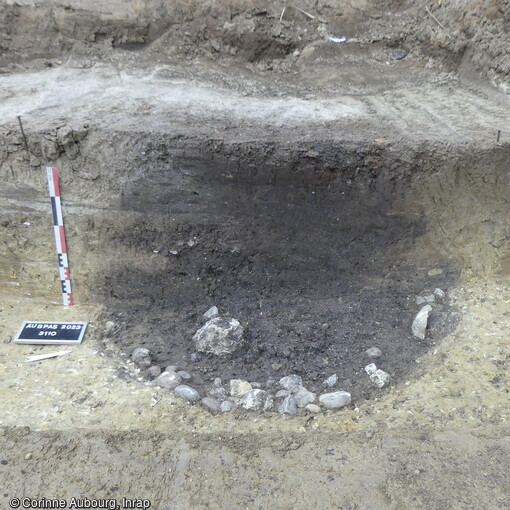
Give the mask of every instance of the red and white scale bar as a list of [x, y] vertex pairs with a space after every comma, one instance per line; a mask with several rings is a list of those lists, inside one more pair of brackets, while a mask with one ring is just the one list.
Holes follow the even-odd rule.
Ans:
[[58, 259], [60, 279], [61, 280], [63, 301], [64, 306], [68, 306], [73, 305], [70, 276], [63, 220], [61, 205], [58, 176], [56, 168], [48, 167], [47, 174], [49, 190], [52, 206], [56, 247]]

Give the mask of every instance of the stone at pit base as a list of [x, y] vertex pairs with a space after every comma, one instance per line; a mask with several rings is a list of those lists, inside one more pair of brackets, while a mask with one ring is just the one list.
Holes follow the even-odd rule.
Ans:
[[437, 287], [434, 291], [434, 295], [441, 299], [444, 299], [446, 295], [446, 294], [442, 289], [438, 288]]
[[388, 383], [390, 379], [390, 375], [386, 372], [380, 369], [377, 369], [376, 365], [373, 363], [366, 366], [365, 369], [371, 381], [380, 388], [384, 387]]
[[244, 330], [237, 319], [216, 317], [210, 320], [201, 328], [197, 331], [193, 337], [194, 344], [197, 351], [220, 356], [228, 355], [234, 353], [244, 343], [243, 334]]
[[198, 391], [186, 385], [179, 385], [174, 389], [174, 393], [179, 396], [188, 401], [189, 402], [195, 402], [201, 399], [200, 398]]
[[389, 374], [382, 370], [377, 368], [374, 362], [365, 367], [365, 371], [369, 376], [372, 382], [380, 388], [384, 387], [388, 383], [390, 378]]
[[140, 347], [135, 349], [132, 354], [131, 358], [134, 363], [139, 367], [143, 369], [149, 368], [152, 364], [152, 354], [149, 349]]
[[337, 392], [327, 393], [320, 396], [319, 401], [328, 409], [338, 409], [343, 407], [347, 405], [351, 402], [351, 394], [345, 391], [339, 391]]
[[234, 403], [228, 400], [224, 401], [223, 401], [220, 406], [220, 411], [223, 413], [231, 412], [234, 409], [235, 405]]
[[216, 413], [220, 412], [221, 408], [220, 406], [220, 402], [215, 399], [211, 397], [206, 397], [201, 400], [201, 401], [204, 406], [212, 413]]
[[258, 411], [262, 410], [266, 402], [267, 393], [265, 390], [257, 389], [252, 389], [243, 395], [240, 403], [243, 408], [247, 410]]
[[183, 370], [179, 371], [176, 373], [184, 380], [189, 380], [191, 379], [191, 375], [187, 372]]
[[380, 388], [383, 388], [389, 382], [390, 378], [389, 374], [386, 372], [380, 369], [379, 369], [374, 373], [369, 376], [372, 382]]
[[315, 404], [307, 404], [305, 407], [305, 409], [311, 413], [316, 414], [320, 413], [321, 411], [321, 409], [319, 405]]
[[323, 386], [328, 387], [333, 387], [337, 384], [338, 380], [338, 378], [337, 374], [333, 374], [323, 381]]
[[154, 381], [158, 385], [163, 388], [169, 389], [173, 389], [177, 387], [182, 381], [182, 379], [179, 375], [174, 372], [169, 372], [165, 371], [158, 376]]
[[313, 403], [316, 399], [316, 394], [307, 390], [306, 388], [301, 387], [292, 394], [296, 403], [299, 407], [303, 407], [309, 403]]
[[289, 395], [283, 400], [278, 409], [279, 414], [283, 414], [296, 415], [297, 413], [297, 405], [295, 400], [293, 396]]
[[265, 412], [273, 410], [274, 402], [273, 396], [269, 393], [267, 392], [264, 403], [263, 410]]
[[365, 370], [368, 375], [374, 374], [377, 369], [377, 367], [375, 363], [371, 363], [371, 364], [365, 366]]
[[145, 375], [148, 380], [153, 380], [159, 376], [160, 374], [161, 376], [162, 371], [160, 367], [156, 365], [155, 365], [148, 368]]
[[429, 315], [433, 308], [429, 305], [425, 305], [418, 313], [415, 318], [412, 324], [412, 332], [413, 336], [422, 340], [425, 339], [426, 331]]
[[281, 378], [279, 382], [282, 387], [283, 388], [291, 392], [295, 392], [296, 391], [301, 387], [302, 387], [302, 379], [300, 376], [296, 375], [290, 375], [282, 378]]
[[234, 397], [241, 397], [245, 395], [249, 391], [253, 389], [250, 383], [244, 380], [232, 379], [230, 382], [230, 395]]
[[382, 356], [382, 352], [379, 348], [375, 347], [371, 347], [365, 351], [366, 355], [371, 358], [379, 358]]
[[206, 311], [203, 315], [203, 317], [207, 320], [214, 319], [212, 318], [218, 317], [219, 313], [218, 309], [216, 306], [212, 306], [211, 308]]
[[208, 396], [216, 399], [222, 401], [227, 399], [229, 395], [228, 395], [226, 390], [222, 387], [212, 387], [207, 393]]

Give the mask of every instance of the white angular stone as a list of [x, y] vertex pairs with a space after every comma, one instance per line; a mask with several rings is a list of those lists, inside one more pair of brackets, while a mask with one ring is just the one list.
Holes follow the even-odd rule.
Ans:
[[274, 405], [274, 401], [272, 396], [270, 393], [266, 392], [267, 393], [265, 399], [263, 409], [265, 412], [272, 410]]
[[297, 413], [297, 405], [295, 400], [293, 396], [289, 395], [283, 400], [278, 409], [279, 414], [285, 414], [296, 415]]
[[370, 374], [369, 375], [370, 380], [376, 385], [380, 388], [384, 387], [389, 381], [390, 379], [390, 375], [386, 372], [380, 369], [377, 369], [374, 373]]
[[365, 369], [366, 373], [368, 374], [371, 381], [380, 388], [384, 387], [388, 383], [390, 379], [390, 375], [386, 372], [380, 369], [378, 369], [374, 363], [373, 363], [366, 366]]
[[291, 393], [298, 390], [302, 385], [302, 379], [300, 376], [296, 375], [291, 375], [281, 378], [279, 382], [282, 387], [283, 388], [291, 392]]
[[365, 370], [368, 375], [375, 373], [376, 369], [377, 371], [377, 367], [374, 362], [370, 364], [365, 366]]
[[183, 380], [187, 380], [191, 379], [191, 375], [187, 372], [183, 370], [179, 371], [178, 370], [177, 374], [180, 375]]
[[182, 381], [182, 379], [179, 375], [174, 372], [169, 372], [165, 371], [158, 376], [154, 381], [158, 386], [168, 389], [173, 389], [177, 387]]
[[243, 408], [247, 410], [259, 411], [263, 409], [266, 401], [267, 393], [265, 390], [257, 389], [252, 389], [243, 395], [240, 403]]
[[230, 382], [230, 395], [234, 397], [242, 397], [249, 391], [253, 389], [250, 383], [244, 380], [232, 379]]
[[347, 405], [351, 402], [351, 394], [345, 391], [339, 391], [337, 392], [327, 393], [320, 396], [319, 400], [326, 408], [331, 409], [338, 409], [343, 407]]
[[206, 311], [203, 315], [204, 318], [208, 320], [212, 319], [218, 316], [219, 315], [219, 311], [217, 307], [216, 306], [212, 306], [211, 308]]
[[429, 315], [433, 308], [429, 305], [425, 305], [418, 313], [415, 318], [412, 325], [412, 334], [417, 338], [421, 339], [425, 339], [426, 331]]
[[328, 387], [333, 387], [337, 384], [338, 380], [338, 378], [337, 374], [333, 374], [323, 381], [323, 386]]
[[201, 328], [197, 331], [193, 337], [194, 344], [197, 351], [220, 356], [231, 354], [237, 350], [244, 342], [243, 335], [244, 330], [237, 319], [216, 317], [210, 320]]
[[298, 390], [293, 393], [294, 400], [299, 407], [303, 407], [309, 403], [313, 403], [316, 399], [316, 394], [307, 390], [307, 389], [301, 386]]
[[234, 409], [235, 405], [234, 403], [228, 400], [224, 401], [223, 401], [220, 406], [220, 411], [223, 413], [230, 412]]
[[446, 294], [442, 289], [438, 288], [437, 287], [434, 291], [434, 295], [442, 299], [446, 296]]

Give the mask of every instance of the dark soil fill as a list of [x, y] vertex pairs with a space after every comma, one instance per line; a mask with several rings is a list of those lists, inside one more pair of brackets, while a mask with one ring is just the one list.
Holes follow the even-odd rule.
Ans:
[[[123, 247], [149, 262], [133, 267], [131, 260], [113, 259], [107, 274], [98, 275], [96, 292], [122, 330], [116, 337], [127, 354], [140, 345], [152, 349], [160, 366], [177, 365], [193, 374], [193, 386], [199, 389], [216, 377], [241, 378], [262, 383], [293, 373], [301, 375], [307, 388], [319, 390], [324, 379], [335, 372], [339, 376], [339, 388], [350, 391], [354, 397], [370, 397], [376, 389], [369, 380], [363, 368], [372, 361], [365, 353], [366, 348], [378, 346], [385, 355], [375, 363], [399, 381], [417, 369], [416, 359], [452, 329], [457, 315], [443, 302], [436, 303], [426, 341], [416, 340], [411, 333], [411, 324], [420, 307], [414, 299], [439, 287], [446, 291], [459, 275], [451, 260], [438, 260], [432, 247], [429, 265], [417, 267], [414, 242], [425, 230], [423, 215], [394, 208], [405, 193], [409, 175], [403, 170], [379, 167], [375, 158], [368, 167], [352, 157], [321, 146], [306, 157], [289, 156], [288, 160], [276, 162], [267, 156], [262, 147], [246, 162], [229, 155], [206, 152], [199, 155], [148, 152], [145, 177], [123, 187], [123, 209], [136, 212], [128, 224], [110, 219], [109, 245]], [[245, 329], [245, 347], [227, 358], [196, 354], [191, 337], [206, 322], [202, 313], [215, 304], [222, 315], [237, 318]], [[429, 269], [440, 267], [442, 273], [429, 277]]]

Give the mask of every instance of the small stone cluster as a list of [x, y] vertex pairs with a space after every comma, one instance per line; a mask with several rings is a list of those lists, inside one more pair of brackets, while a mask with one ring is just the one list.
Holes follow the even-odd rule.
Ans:
[[[211, 386], [206, 392], [206, 396], [202, 397], [197, 390], [186, 384], [193, 377], [185, 371], [179, 369], [174, 365], [168, 367], [162, 372], [160, 367], [151, 364], [152, 360], [152, 353], [147, 348], [137, 348], [133, 353], [131, 359], [141, 368], [145, 369], [145, 375], [160, 387], [170, 390], [176, 395], [189, 402], [194, 403], [200, 401], [211, 413], [226, 413], [238, 408], [250, 411], [268, 412], [275, 411], [283, 415], [296, 415], [301, 408], [310, 413], [320, 413], [322, 409], [335, 410], [349, 405], [351, 401], [351, 394], [345, 391], [331, 391], [318, 395], [306, 389], [300, 376], [294, 374], [281, 378], [278, 382], [274, 380], [269, 380], [264, 384], [238, 379], [232, 379], [225, 386], [220, 378], [216, 378]], [[329, 389], [335, 386], [338, 380], [337, 374], [332, 374], [323, 383], [323, 388]]]
[[[226, 384], [218, 377], [202, 396], [196, 389], [187, 384], [193, 379], [190, 374], [174, 365], [168, 366], [163, 372], [159, 366], [152, 365], [153, 355], [147, 348], [136, 348], [132, 354], [131, 360], [141, 369], [145, 371], [145, 377], [161, 387], [173, 391], [174, 394], [191, 403], [199, 402], [212, 413], [228, 413], [237, 408], [250, 411], [267, 412], [277, 412], [282, 415], [296, 415], [302, 410], [309, 413], [319, 413], [325, 410], [337, 410], [349, 405], [351, 401], [351, 393], [341, 390], [333, 391], [338, 382], [338, 374], [332, 374], [323, 381], [324, 393], [319, 395], [308, 390], [303, 384], [302, 378], [295, 374], [285, 376], [278, 381], [270, 379], [265, 384], [238, 379], [232, 379]], [[218, 308], [214, 306], [204, 313], [205, 325], [198, 330], [192, 338], [197, 351], [218, 356], [225, 356], [234, 352], [243, 345], [243, 326], [234, 318], [219, 316]], [[437, 299], [445, 299], [445, 292], [440, 289], [435, 289], [434, 293], [426, 296], [417, 296], [416, 301], [417, 305], [425, 304], [416, 316], [412, 325], [412, 332], [415, 337], [424, 339], [432, 303]], [[386, 386], [390, 380], [390, 376], [373, 362], [365, 366], [365, 371], [373, 384], [379, 388]], [[369, 358], [376, 359], [381, 358], [384, 353], [377, 347], [371, 347], [364, 352]]]
[[[174, 394], [191, 403], [199, 402], [212, 413], [226, 413], [237, 409], [262, 412], [277, 412], [282, 415], [296, 415], [301, 411], [315, 414], [327, 410], [337, 410], [351, 404], [351, 393], [334, 389], [338, 382], [338, 374], [332, 374], [323, 381], [324, 393], [319, 395], [308, 390], [304, 385], [301, 377], [294, 374], [282, 378], [278, 381], [271, 379], [264, 384], [234, 378], [224, 385], [220, 378], [216, 378], [204, 396], [187, 384], [193, 378], [190, 374], [174, 365], [168, 366], [163, 372], [159, 366], [152, 365], [153, 354], [146, 348], [136, 348], [131, 356], [132, 361], [145, 371], [145, 377], [161, 387], [173, 391]], [[373, 363], [365, 368], [374, 384], [381, 388], [389, 381], [389, 374], [379, 369]], [[378, 358], [382, 356], [380, 349], [373, 347], [366, 351], [367, 357]], [[369, 367], [374, 368], [369, 372]]]

